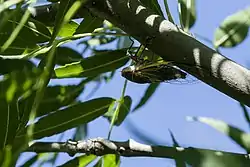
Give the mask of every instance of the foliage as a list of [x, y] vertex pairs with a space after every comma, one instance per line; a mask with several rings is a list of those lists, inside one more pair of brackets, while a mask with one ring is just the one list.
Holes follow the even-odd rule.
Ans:
[[[132, 97], [125, 94], [127, 83], [126, 81], [120, 98], [104, 97], [92, 99], [87, 98], [83, 101], [78, 98], [85, 90], [88, 85], [95, 83], [99, 84], [109, 82], [117, 71], [129, 62], [129, 58], [126, 54], [127, 49], [125, 45], [128, 34], [108, 22], [86, 12], [80, 12], [81, 21], [74, 19], [78, 11], [84, 5], [84, 1], [78, 0], [63, 0], [60, 4], [53, 0], [52, 12], [48, 18], [32, 15], [33, 1], [26, 1], [0, 2], [0, 73], [3, 77], [0, 81], [0, 106], [1, 110], [0, 117], [0, 164], [5, 167], [15, 164], [20, 154], [27, 146], [28, 142], [61, 133], [73, 128], [77, 129], [75, 135], [86, 138], [88, 123], [100, 117], [105, 117], [110, 123], [109, 138], [114, 126], [120, 126], [129, 114], [147, 104], [159, 85], [158, 83], [149, 85], [139, 103], [132, 109]], [[248, 8], [227, 17], [215, 31], [215, 38], [213, 43], [215, 47], [234, 47], [240, 44], [247, 36], [250, 23], [249, 18], [250, 12]], [[216, 164], [222, 166], [226, 160], [232, 164], [241, 163], [240, 159], [235, 155], [223, 159], [212, 155], [216, 152], [194, 149], [185, 160], [181, 160], [177, 157], [173, 157], [180, 166], [185, 166], [185, 162], [195, 166], [212, 166]], [[211, 126], [229, 137], [248, 152], [250, 148], [249, 144], [250, 140], [250, 134], [213, 118], [197, 117], [188, 119], [201, 122]], [[60, 166], [85, 166], [91, 163], [95, 166], [119, 166], [121, 162], [118, 155], [106, 155], [98, 159], [95, 155], [80, 155]], [[196, 8], [194, 0], [179, 0], [179, 19], [181, 25], [186, 32], [196, 23]], [[159, 15], [165, 16], [157, 0], [141, 0], [145, 5]], [[62, 85], [60, 80], [67, 78], [77, 78], [81, 80], [78, 85]], [[30, 166], [43, 157], [39, 154], [33, 157], [23, 164], [23, 166]], [[84, 46], [84, 50], [80, 53], [67, 45], [72, 42]], [[169, 21], [174, 22], [168, 6], [167, 0], [163, 0]], [[118, 42], [116, 50], [107, 49], [99, 49]], [[50, 85], [48, 81], [53, 81], [59, 79], [56, 85]], [[249, 120], [247, 112], [242, 104], [247, 121]], [[53, 164], [57, 154], [49, 161]], [[194, 158], [200, 156], [199, 160]], [[177, 141], [174, 146], [178, 146]]]

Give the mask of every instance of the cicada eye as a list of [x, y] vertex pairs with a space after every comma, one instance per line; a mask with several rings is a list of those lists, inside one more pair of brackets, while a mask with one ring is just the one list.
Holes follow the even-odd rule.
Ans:
[[131, 66], [124, 68], [121, 73], [123, 77], [129, 80], [132, 80], [133, 76], [133, 72], [130, 67]]

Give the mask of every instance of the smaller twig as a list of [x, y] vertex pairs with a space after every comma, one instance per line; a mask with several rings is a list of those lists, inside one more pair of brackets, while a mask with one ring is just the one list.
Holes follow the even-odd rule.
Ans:
[[233, 159], [245, 164], [250, 164], [250, 159], [248, 154], [243, 154], [212, 150], [195, 148], [190, 147], [186, 148], [179, 147], [157, 146], [153, 146], [142, 144], [130, 139], [130, 140], [124, 142], [120, 142], [108, 140], [101, 138], [93, 138], [95, 139], [90, 139], [82, 141], [74, 141], [70, 140], [66, 142], [37, 142], [31, 145], [25, 152], [34, 152], [38, 153], [49, 152], [63, 152], [68, 153], [71, 157], [77, 153], [94, 154], [98, 156], [109, 154], [115, 154], [127, 157], [135, 157], [142, 156], [147, 157], [170, 158], [174, 159], [178, 157], [183, 160], [187, 161], [192, 164], [197, 164], [202, 159], [206, 156], [216, 158], [223, 160], [224, 158], [228, 159], [233, 158]]

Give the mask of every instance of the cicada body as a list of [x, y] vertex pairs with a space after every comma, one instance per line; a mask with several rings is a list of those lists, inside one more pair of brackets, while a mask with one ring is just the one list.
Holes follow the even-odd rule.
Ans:
[[[182, 81], [188, 81], [188, 83], [190, 83], [194, 81], [198, 81], [193, 78], [189, 80], [188, 74], [181, 70], [170, 62], [163, 61], [159, 56], [154, 57], [147, 55], [143, 56], [142, 52], [146, 51], [146, 46], [140, 45], [139, 49], [137, 51], [133, 56], [133, 54], [130, 50], [133, 45], [133, 41], [132, 39], [132, 44], [129, 49], [128, 48], [127, 54], [133, 61], [134, 65], [129, 66], [123, 69], [121, 73], [123, 77], [133, 82], [141, 84], [150, 83], [164, 82], [179, 83], [185, 83]], [[150, 60], [149, 57], [154, 58]]]
[[168, 62], [161, 62], [157, 63], [147, 64], [134, 65], [127, 67], [122, 70], [122, 76], [131, 81], [136, 83], [143, 84], [148, 83], [165, 82], [172, 81], [170, 80], [185, 79], [187, 76], [188, 75], [184, 72], [175, 67], [174, 65]]

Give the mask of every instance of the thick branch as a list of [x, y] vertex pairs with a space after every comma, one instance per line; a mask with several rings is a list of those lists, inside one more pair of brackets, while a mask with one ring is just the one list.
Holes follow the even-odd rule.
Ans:
[[109, 154], [116, 154], [127, 157], [137, 157], [139, 156], [150, 157], [167, 158], [180, 159], [187, 162], [191, 164], [195, 164], [197, 165], [205, 160], [209, 160], [211, 158], [215, 160], [223, 162], [224, 164], [231, 163], [230, 160], [233, 160], [234, 163], [238, 162], [241, 164], [250, 165], [250, 159], [248, 155], [242, 154], [219, 151], [202, 149], [194, 148], [189, 147], [189, 148], [174, 147], [160, 146], [152, 146], [139, 143], [133, 140], [130, 140], [123, 142], [112, 141], [101, 138], [94, 138], [96, 139], [91, 139], [83, 141], [79, 141], [57, 142], [38, 142], [31, 145], [25, 152], [34, 152], [38, 153], [49, 152], [63, 152], [67, 153], [72, 156], [78, 153], [94, 154], [98, 156]]
[[110, 21], [141, 42], [145, 44], [146, 39], [149, 37], [153, 37], [148, 47], [150, 49], [155, 53], [161, 56], [165, 61], [172, 61], [176, 63], [176, 65], [208, 84], [238, 101], [250, 106], [250, 72], [245, 68], [204, 45], [186, 33], [185, 33], [173, 24], [160, 16], [155, 14], [141, 4], [139, 0], [89, 0], [85, 5], [90, 11], [99, 16]]

